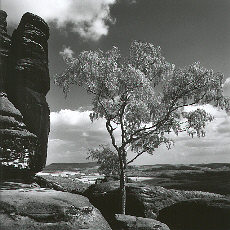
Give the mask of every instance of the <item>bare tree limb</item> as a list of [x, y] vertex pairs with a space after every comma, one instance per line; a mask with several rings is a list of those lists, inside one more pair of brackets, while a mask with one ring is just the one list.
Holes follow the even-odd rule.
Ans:
[[112, 141], [112, 143], [115, 149], [119, 152], [119, 149], [117, 145], [116, 144], [115, 138], [113, 134], [114, 129], [113, 128], [111, 124], [110, 125], [110, 120], [108, 120], [106, 121], [106, 125], [107, 131], [108, 131]]
[[127, 165], [131, 163], [146, 151], [144, 150], [142, 151], [136, 155], [133, 159], [127, 162]]

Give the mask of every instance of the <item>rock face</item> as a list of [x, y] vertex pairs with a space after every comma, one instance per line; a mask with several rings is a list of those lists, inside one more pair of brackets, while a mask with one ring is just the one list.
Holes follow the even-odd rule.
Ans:
[[112, 230], [99, 211], [95, 207], [91, 205], [86, 197], [79, 195], [48, 189], [40, 188], [34, 184], [27, 184], [7, 183], [2, 186], [0, 205], [0, 221], [2, 230], [6, 229], [29, 230], [51, 229], [80, 230], [86, 229], [91, 230]]
[[64, 191], [76, 194], [78, 194], [82, 195], [90, 185], [91, 184], [80, 182], [82, 181], [74, 180], [70, 177], [63, 177], [47, 175], [39, 175], [37, 174], [34, 178], [36, 182], [37, 183], [43, 187], [51, 188], [60, 191]]
[[5, 93], [5, 81], [7, 69], [8, 57], [9, 50], [11, 45], [11, 41], [10, 37], [7, 33], [7, 28], [6, 30], [7, 24], [6, 19], [7, 15], [5, 11], [0, 10], [0, 48], [1, 48], [0, 51], [0, 89], [1, 95], [4, 91]]
[[[214, 200], [222, 199], [225, 197], [220, 195], [209, 193], [204, 192], [186, 191], [182, 191], [170, 189], [164, 189], [163, 187], [155, 186], [149, 186], [144, 184], [136, 183], [127, 183], [126, 192], [127, 190], [127, 199], [126, 214], [139, 217], [150, 218], [156, 219], [158, 215], [160, 210], [182, 201], [190, 200], [195, 198], [199, 198], [203, 200], [210, 198]], [[83, 194], [88, 197], [91, 203], [101, 211], [103, 215], [106, 219], [112, 226], [116, 226], [116, 222], [114, 218], [115, 214], [120, 212], [120, 203], [119, 182], [108, 182], [90, 186]]]
[[138, 217], [127, 215], [120, 214], [116, 214], [115, 216], [117, 223], [118, 221], [118, 226], [117, 230], [170, 230], [167, 225], [153, 219], [147, 218]]
[[161, 222], [167, 223], [171, 230], [194, 230], [192, 229], [201, 230], [226, 230], [230, 229], [230, 201], [225, 199], [211, 200], [213, 199], [193, 199], [191, 200], [183, 201], [170, 206], [163, 209], [159, 212], [158, 220], [163, 221]]
[[38, 150], [38, 141], [36, 136], [28, 131], [25, 125], [22, 120], [22, 115], [13, 105], [7, 98], [6, 94], [2, 93], [0, 96], [0, 126], [1, 148], [1, 164], [2, 162], [1, 171], [1, 177], [2, 179], [22, 177], [25, 178], [30, 176], [35, 170], [35, 166], [36, 162], [33, 158]]
[[38, 16], [28, 13], [24, 14], [18, 27], [14, 32], [11, 39], [7, 34], [6, 25], [6, 18], [7, 14], [3, 11], [0, 11], [0, 34], [1, 38], [0, 57], [1, 72], [0, 81], [0, 97], [1, 103], [0, 112], [1, 160], [3, 165], [2, 176], [10, 175], [9, 171], [18, 176], [18, 172], [27, 171], [27, 173], [34, 173], [42, 170], [46, 162], [48, 136], [49, 132], [49, 109], [45, 96], [49, 90], [50, 84], [48, 65], [48, 50], [47, 41], [49, 37], [49, 29], [46, 23]]
[[12, 45], [10, 53], [9, 62], [10, 64], [7, 81], [7, 89], [9, 98], [15, 106], [22, 113], [23, 119], [29, 131], [37, 136], [40, 146], [39, 150], [36, 155], [37, 161], [37, 165], [36, 166], [38, 171], [42, 169], [45, 165], [46, 160], [48, 136], [50, 124], [49, 123], [49, 117], [50, 111], [45, 97], [50, 87], [50, 83], [48, 65], [48, 48], [47, 41], [49, 37], [49, 29], [47, 24], [39, 17], [29, 13], [24, 14], [18, 27], [14, 32], [12, 36]]

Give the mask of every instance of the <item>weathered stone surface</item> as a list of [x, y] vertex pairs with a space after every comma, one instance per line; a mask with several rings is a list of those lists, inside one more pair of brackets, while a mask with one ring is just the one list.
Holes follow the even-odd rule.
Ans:
[[1, 179], [5, 179], [13, 177], [28, 177], [33, 174], [36, 160], [36, 156], [35, 155], [39, 148], [37, 137], [26, 129], [26, 127], [22, 120], [22, 116], [20, 112], [13, 105], [8, 99], [6, 95], [2, 93], [0, 96], [0, 135], [1, 143], [0, 147], [1, 169]]
[[0, 112], [0, 137], [1, 141], [0, 148], [1, 172], [1, 179], [4, 179], [12, 177], [27, 177], [34, 173], [35, 169], [36, 156], [39, 146], [38, 140], [37, 136], [32, 133], [28, 131], [25, 124], [24, 124], [22, 115], [18, 109], [10, 102], [7, 95], [6, 84], [8, 73], [9, 52], [11, 45], [11, 41], [10, 37], [7, 33], [6, 25], [7, 27], [6, 18], [7, 14], [3, 11], [0, 11], [0, 36], [1, 40], [0, 49]]
[[6, 30], [7, 24], [6, 19], [7, 15], [5, 11], [0, 10], [0, 92], [5, 92], [5, 82], [7, 67], [8, 55], [11, 44], [11, 40], [9, 35], [7, 33], [7, 28]]
[[115, 218], [118, 224], [117, 230], [170, 230], [168, 226], [167, 225], [162, 223], [159, 221], [152, 219], [148, 218], [138, 217], [127, 215], [121, 214], [117, 214], [116, 213]]
[[39, 17], [30, 13], [23, 14], [23, 16], [17, 29], [13, 32], [12, 39], [12, 43], [9, 55], [6, 83], [7, 87], [7, 94], [9, 99], [17, 109], [21, 112], [23, 119], [28, 131], [36, 135], [39, 143], [39, 148], [36, 154], [36, 160], [37, 162], [34, 169], [36, 172], [41, 171], [44, 166], [45, 166], [47, 153], [47, 146], [50, 123], [49, 118], [50, 111], [45, 97], [50, 87], [50, 82], [48, 66], [48, 48], [47, 41], [49, 37], [49, 29], [47, 24]]
[[[174, 204], [185, 200], [189, 200], [195, 198], [207, 199], [209, 198], [216, 199], [220, 199], [225, 196], [209, 193], [204, 192], [188, 191], [182, 191], [170, 189], [164, 189], [163, 187], [155, 186], [148, 186], [144, 184], [138, 183], [127, 183], [126, 192], [127, 190], [127, 199], [126, 214], [134, 216], [156, 219], [159, 212], [162, 208], [168, 207]], [[119, 182], [108, 182], [90, 186], [83, 194], [88, 197], [91, 203], [101, 211], [103, 215], [112, 226], [116, 223], [114, 217], [115, 214], [120, 212], [121, 208], [121, 198], [119, 190]]]
[[71, 177], [63, 177], [47, 175], [39, 175], [37, 174], [34, 178], [34, 179], [37, 183], [43, 187], [51, 188], [60, 191], [64, 191], [76, 194], [78, 194], [82, 195], [90, 185], [91, 184], [84, 183], [80, 181], [72, 179]]
[[[8, 183], [8, 188], [6, 184], [1, 191], [0, 208], [1, 208], [0, 217], [1, 229], [10, 230], [10, 229], [25, 230], [55, 229], [84, 230], [82, 229], [95, 230], [112, 230], [99, 211], [93, 206], [89, 202], [87, 198], [80, 195], [72, 194], [43, 188], [39, 188], [36, 184], [28, 185], [30, 184]], [[12, 190], [12, 186], [14, 186], [14, 190]]]
[[12, 48], [10, 52], [10, 60], [13, 71], [17, 76], [9, 76], [11, 82], [14, 83], [16, 82], [35, 91], [44, 95], [46, 95], [50, 88], [50, 82], [48, 64], [48, 46], [47, 41], [49, 37], [49, 30], [48, 26], [43, 19], [40, 18], [40, 17], [30, 13], [23, 14], [23, 16], [17, 29], [13, 32], [12, 39]]
[[158, 220], [162, 221], [167, 224], [173, 230], [226, 230], [230, 229], [230, 200], [226, 199], [220, 199], [216, 200], [210, 199], [191, 199], [193, 200], [182, 201], [160, 210]]

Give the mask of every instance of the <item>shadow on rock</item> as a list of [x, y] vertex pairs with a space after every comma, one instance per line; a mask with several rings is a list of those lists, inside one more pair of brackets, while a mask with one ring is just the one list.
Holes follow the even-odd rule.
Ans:
[[195, 200], [183, 201], [175, 204], [169, 207], [162, 209], [159, 213], [158, 220], [165, 223], [169, 226], [171, 230], [230, 230], [230, 201], [225, 199], [216, 200], [206, 199], [208, 200], [194, 199]]

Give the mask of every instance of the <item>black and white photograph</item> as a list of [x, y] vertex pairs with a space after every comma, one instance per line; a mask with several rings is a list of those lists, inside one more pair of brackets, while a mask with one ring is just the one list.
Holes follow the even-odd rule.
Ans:
[[189, 230], [230, 230], [230, 0], [0, 0], [0, 182], [0, 230]]

